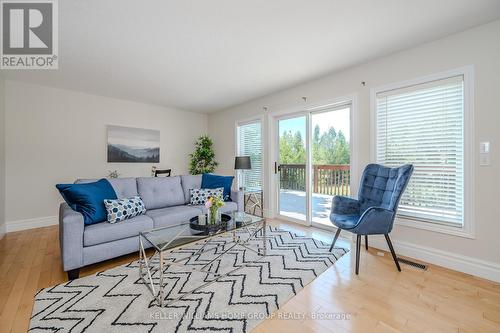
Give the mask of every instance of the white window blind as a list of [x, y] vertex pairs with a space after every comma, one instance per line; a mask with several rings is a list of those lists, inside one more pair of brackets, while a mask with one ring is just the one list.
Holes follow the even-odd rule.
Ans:
[[238, 141], [238, 156], [250, 156], [252, 169], [250, 170], [244, 170], [243, 175], [243, 184], [239, 184], [250, 191], [255, 190], [261, 190], [262, 186], [262, 159], [261, 126], [261, 122], [254, 122], [250, 123], [239, 125], [237, 129]]
[[376, 95], [376, 157], [377, 163], [395, 167], [409, 162], [414, 165], [414, 173], [404, 195], [401, 200], [398, 213], [408, 217], [428, 221], [462, 226], [464, 219], [464, 77], [461, 75], [453, 77], [378, 93]]

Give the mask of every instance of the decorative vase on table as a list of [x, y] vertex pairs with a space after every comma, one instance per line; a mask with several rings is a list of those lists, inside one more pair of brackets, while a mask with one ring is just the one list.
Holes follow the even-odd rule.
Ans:
[[221, 213], [219, 209], [217, 208], [215, 209], [211, 208], [210, 211], [210, 224], [219, 224], [221, 221]]
[[205, 206], [208, 210], [208, 229], [210, 234], [214, 233], [220, 229], [221, 225], [221, 215], [220, 208], [224, 205], [224, 201], [219, 196], [212, 196], [206, 201]]

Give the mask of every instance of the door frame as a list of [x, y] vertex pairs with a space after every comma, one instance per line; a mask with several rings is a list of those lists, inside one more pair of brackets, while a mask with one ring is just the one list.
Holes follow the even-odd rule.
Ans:
[[[351, 196], [357, 195], [359, 179], [359, 150], [358, 99], [357, 94], [352, 94], [315, 103], [306, 103], [295, 107], [285, 108], [268, 113], [268, 149], [267, 154], [268, 166], [267, 170], [269, 183], [269, 213], [271, 218], [276, 218], [292, 222], [298, 223], [302, 225], [318, 227], [323, 229], [334, 230], [334, 227], [312, 222], [312, 212], [311, 208], [312, 202], [311, 183], [312, 171], [310, 165], [312, 154], [310, 147], [311, 141], [310, 134], [312, 130], [312, 124], [311, 120], [312, 114], [317, 113], [325, 112], [325, 109], [349, 104], [351, 105], [350, 122], [350, 134], [351, 138], [350, 143], [350, 172]], [[279, 150], [277, 137], [279, 120], [296, 117], [299, 116], [306, 116], [306, 150], [307, 154], [306, 169], [306, 221], [304, 221], [285, 216], [279, 214], [279, 198], [278, 173], [275, 173], [274, 164], [278, 159]]]
[[[263, 192], [265, 189], [265, 171], [266, 173], [265, 162], [266, 155], [265, 138], [264, 121], [265, 119], [263, 115], [258, 116], [235, 121], [234, 133], [235, 141], [235, 156], [240, 156], [240, 140], [238, 131], [238, 127], [250, 124], [259, 123], [261, 128], [261, 155], [262, 160], [261, 179], [261, 185]], [[242, 184], [239, 184], [239, 180], [235, 171], [235, 175], [237, 187], [235, 188], [239, 189]]]
[[280, 214], [279, 205], [279, 173], [276, 172], [274, 163], [279, 161], [279, 135], [279, 121], [284, 120], [301, 117], [305, 117], [305, 144], [306, 154], [309, 150], [308, 147], [309, 141], [307, 138], [309, 134], [309, 113], [305, 110], [299, 111], [275, 115], [270, 123], [270, 127], [273, 127], [273, 136], [270, 136], [270, 149], [272, 152], [271, 158], [272, 168], [272, 173], [270, 179], [270, 185], [274, 187], [275, 195], [273, 196], [275, 203], [273, 211], [274, 216], [279, 219], [304, 225], [309, 226], [310, 216], [309, 218], [310, 210], [310, 206], [308, 190], [309, 178], [308, 170], [309, 160], [309, 156], [306, 156], [305, 184], [306, 190], [306, 219], [302, 220]]
[[[334, 112], [337, 110], [341, 110], [347, 107], [351, 108], [350, 109], [350, 115], [349, 113], [350, 121], [349, 125], [350, 127], [350, 139], [349, 143], [350, 151], [350, 168], [351, 170], [352, 158], [353, 143], [352, 136], [352, 118], [353, 108], [352, 101], [347, 101], [344, 103], [340, 103], [333, 105], [329, 105], [317, 108], [313, 110], [309, 111], [310, 118], [309, 125], [310, 129], [310, 133], [312, 133], [312, 117], [315, 115], [330, 112]], [[312, 200], [313, 192], [307, 197], [310, 202], [311, 211], [310, 216], [310, 225], [318, 228], [330, 230], [334, 228], [333, 225], [327, 225], [317, 222], [313, 221]], [[311, 175], [311, 182], [313, 177], [312, 172], [311, 164], [309, 167]], [[352, 188], [352, 174], [350, 177], [350, 188]], [[312, 161], [312, 155], [309, 157], [310, 164]], [[313, 186], [312, 181], [309, 185], [311, 189]], [[311, 137], [307, 139], [311, 142]], [[312, 150], [308, 153], [312, 154]]]

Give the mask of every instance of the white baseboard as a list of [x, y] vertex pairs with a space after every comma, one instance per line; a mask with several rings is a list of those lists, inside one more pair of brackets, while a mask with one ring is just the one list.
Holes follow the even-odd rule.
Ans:
[[263, 209], [264, 213], [264, 217], [269, 218], [274, 218], [274, 215], [272, 211], [268, 209], [263, 208], [265, 209]]
[[[408, 257], [468, 274], [500, 283], [500, 264], [449, 252], [406, 242], [392, 240], [393, 245], [397, 254]], [[373, 236], [369, 238], [369, 246], [384, 250], [389, 252], [384, 236]]]
[[6, 233], [12, 232], [30, 229], [56, 225], [58, 224], [58, 216], [49, 216], [47, 217], [36, 218], [30, 219], [20, 220], [7, 222], [5, 226], [6, 226]]
[[1, 224], [0, 225], [0, 239], [5, 235], [6, 231], [6, 225], [7, 224], [3, 223]]
[[[497, 282], [500, 282], [500, 264], [436, 249], [406, 242], [392, 240], [397, 254], [454, 270]], [[49, 226], [58, 224], [58, 216], [49, 216], [46, 217], [12, 221], [0, 226], [6, 233], [24, 230]], [[385, 239], [381, 236], [371, 236], [368, 243], [372, 247], [384, 250], [389, 252]], [[271, 215], [265, 210], [266, 215]]]

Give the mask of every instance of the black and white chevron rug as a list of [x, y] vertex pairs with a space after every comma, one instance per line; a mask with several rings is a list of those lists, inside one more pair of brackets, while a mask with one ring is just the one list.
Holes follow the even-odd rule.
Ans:
[[[167, 302], [184, 294], [182, 299], [164, 308], [158, 307], [149, 290], [139, 277], [137, 261], [89, 276], [41, 290], [36, 294], [30, 326], [30, 332], [207, 332], [249, 332], [329, 267], [348, 250], [339, 247], [329, 252], [329, 245], [313, 238], [297, 235], [288, 231], [268, 227], [267, 256], [262, 257], [243, 247], [237, 246], [211, 264], [210, 271], [218, 273], [229, 272], [242, 265], [247, 266], [215, 281], [212, 274], [194, 272], [187, 267], [203, 266], [231, 244], [231, 237], [219, 237], [206, 246], [213, 249], [184, 262], [186, 267], [178, 265], [168, 265], [166, 269], [166, 288], [165, 293]], [[186, 246], [173, 252], [170, 260], [174, 261], [195, 253], [203, 243], [197, 243]], [[192, 293], [194, 289], [209, 281], [213, 283]], [[260, 240], [250, 241], [256, 247]]]

